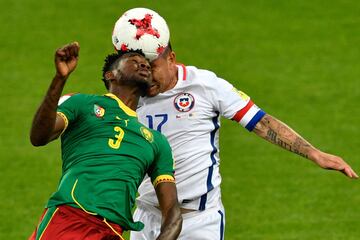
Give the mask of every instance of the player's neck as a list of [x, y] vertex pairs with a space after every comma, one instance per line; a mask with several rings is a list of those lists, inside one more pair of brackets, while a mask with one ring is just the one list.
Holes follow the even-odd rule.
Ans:
[[131, 87], [127, 86], [122, 86], [120, 87], [112, 87], [109, 92], [113, 94], [119, 98], [124, 104], [133, 110], [136, 111], [136, 110], [140, 96], [141, 96], [141, 94], [138, 88]]

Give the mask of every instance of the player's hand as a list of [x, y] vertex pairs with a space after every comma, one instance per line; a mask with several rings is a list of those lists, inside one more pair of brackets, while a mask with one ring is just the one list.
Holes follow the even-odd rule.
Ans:
[[315, 154], [314, 159], [315, 163], [316, 163], [321, 167], [325, 169], [334, 170], [340, 171], [341, 172], [350, 178], [358, 178], [358, 176], [352, 168], [340, 157], [319, 151]]
[[56, 50], [55, 56], [56, 76], [61, 78], [65, 80], [76, 67], [77, 66], [78, 58], [80, 47], [78, 42], [74, 42], [72, 43], [64, 46]]

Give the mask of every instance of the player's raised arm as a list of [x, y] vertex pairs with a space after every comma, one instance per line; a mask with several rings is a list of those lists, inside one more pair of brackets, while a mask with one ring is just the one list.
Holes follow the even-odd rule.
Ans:
[[175, 183], [171, 182], [164, 182], [158, 184], [155, 189], [159, 201], [160, 209], [162, 213], [162, 219], [161, 232], [157, 240], [173, 240], [177, 239], [177, 238], [180, 233], [182, 225], [182, 218], [180, 209], [178, 205], [177, 192], [176, 188]]
[[321, 167], [325, 169], [337, 170], [343, 173], [347, 176], [351, 178], [358, 178], [358, 176], [352, 168], [341, 158], [337, 156], [325, 153], [314, 147], [302, 137], [288, 126], [277, 119], [267, 114], [258, 122], [253, 131], [259, 136], [274, 144], [299, 155], [306, 158], [311, 160]]
[[30, 136], [31, 143], [35, 146], [40, 146], [46, 144], [60, 135], [65, 126], [64, 120], [56, 114], [57, 105], [63, 89], [67, 79], [71, 73], [76, 67], [78, 61], [79, 43], [75, 42], [57, 49], [55, 56], [55, 60], [56, 74], [51, 83], [46, 94], [35, 115], [33, 121]]

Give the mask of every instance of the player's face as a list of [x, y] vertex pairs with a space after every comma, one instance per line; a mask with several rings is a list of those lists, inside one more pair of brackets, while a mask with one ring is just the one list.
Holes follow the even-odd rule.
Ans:
[[151, 67], [153, 78], [152, 84], [148, 90], [146, 95], [151, 97], [168, 90], [168, 87], [171, 83], [174, 77], [172, 72], [171, 69], [175, 63], [174, 62], [174, 56], [172, 57], [173, 52], [171, 52], [168, 56], [164, 56], [164, 57], [161, 56], [155, 60], [151, 62]]
[[130, 53], [124, 55], [118, 65], [118, 70], [121, 76], [119, 80], [121, 84], [128, 85], [136, 85], [140, 84], [141, 86], [146, 85], [146, 88], [150, 86], [152, 79], [151, 68], [149, 63], [142, 55], [135, 53]]

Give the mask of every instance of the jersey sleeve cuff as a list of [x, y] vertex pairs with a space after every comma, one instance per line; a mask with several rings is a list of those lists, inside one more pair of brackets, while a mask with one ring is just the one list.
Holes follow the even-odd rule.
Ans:
[[254, 129], [256, 125], [262, 118], [266, 113], [264, 111], [260, 110], [259, 110], [251, 120], [245, 127], [248, 131], [252, 131]]
[[252, 131], [255, 127], [256, 125], [266, 113], [261, 109], [258, 107], [250, 100], [245, 107], [240, 110], [236, 113], [232, 119], [233, 120], [239, 122], [239, 124], [246, 128], [248, 131]]
[[60, 135], [60, 136], [64, 133], [67, 128], [69, 123], [68, 119], [65, 114], [61, 112], [57, 112], [58, 117], [59, 116], [64, 120], [65, 126]]
[[176, 183], [175, 182], [175, 178], [173, 176], [169, 175], [161, 175], [157, 177], [156, 178], [153, 182], [154, 189], [155, 188], [156, 188], [159, 183], [168, 182]]

